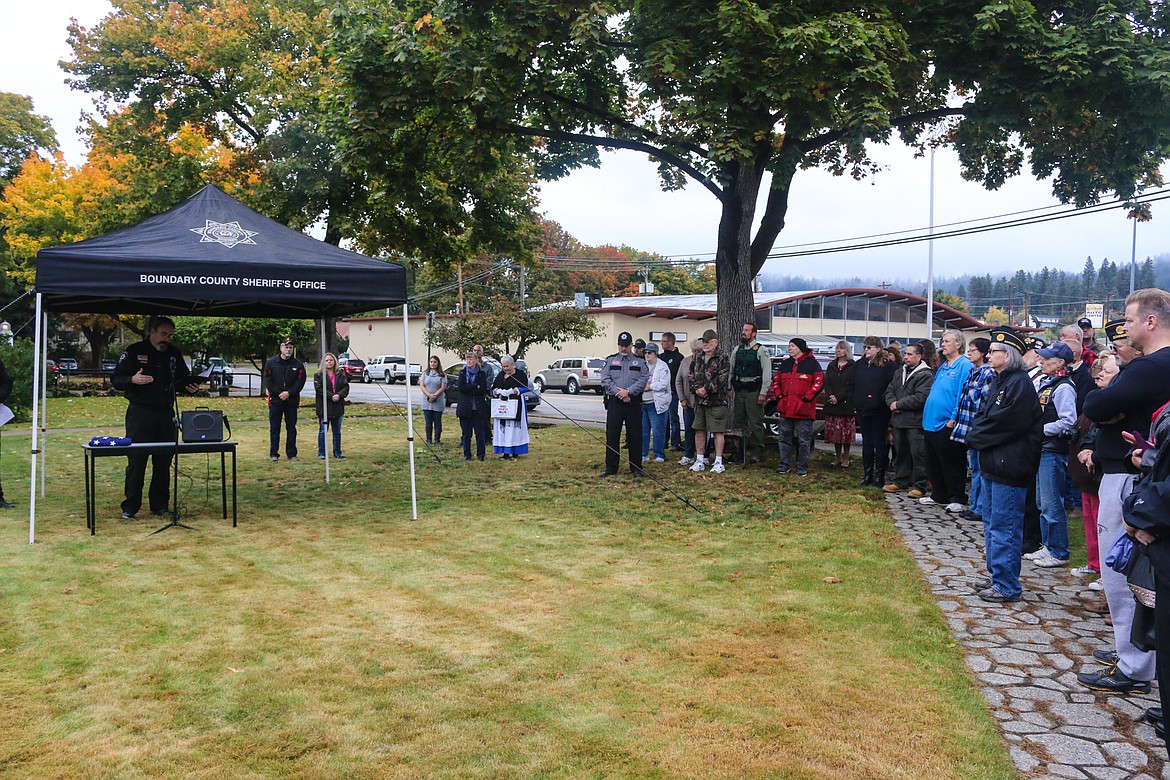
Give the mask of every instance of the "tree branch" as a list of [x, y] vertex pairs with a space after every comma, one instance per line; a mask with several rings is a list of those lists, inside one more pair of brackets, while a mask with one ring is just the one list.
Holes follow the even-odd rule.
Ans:
[[722, 202], [724, 194], [721, 188], [707, 176], [680, 157], [647, 143], [630, 139], [621, 139], [555, 130], [547, 128], [537, 128], [514, 124], [504, 124], [499, 126], [502, 130], [525, 136], [553, 139], [609, 148], [618, 148], [644, 152], [650, 156], [668, 163], [682, 171], [711, 192]]
[[[246, 108], [242, 106], [235, 100], [230, 100], [227, 105], [222, 106], [222, 110], [228, 115], [237, 126], [251, 137], [257, 145], [262, 142], [264, 138], [263, 134], [253, 128], [244, 118], [250, 115]], [[205, 77], [195, 75], [191, 78], [212, 98], [218, 101], [221, 96], [213, 83]], [[231, 107], [236, 108], [234, 112]]]
[[774, 171], [764, 212], [755, 237], [752, 241], [750, 251], [751, 272], [753, 277], [759, 273], [774, 245], [776, 239], [784, 228], [790, 193], [791, 183], [799, 161], [799, 156], [792, 154], [791, 161], [786, 161], [781, 171]]
[[[890, 120], [890, 127], [901, 127], [922, 122], [926, 122], [951, 116], [964, 116], [967, 112], [968, 106], [959, 107], [944, 107], [910, 114]], [[850, 128], [838, 128], [798, 142], [797, 147], [801, 152], [806, 154], [837, 142], [848, 136], [856, 134], [856, 131]]]
[[[624, 128], [640, 135], [649, 141], [664, 143], [668, 142], [659, 134], [651, 131], [621, 117], [616, 116], [592, 106], [556, 93], [542, 92], [541, 95], [573, 107], [586, 114], [594, 116], [603, 121]], [[677, 145], [705, 159], [709, 159], [708, 153], [703, 147], [693, 144], [681, 143]]]

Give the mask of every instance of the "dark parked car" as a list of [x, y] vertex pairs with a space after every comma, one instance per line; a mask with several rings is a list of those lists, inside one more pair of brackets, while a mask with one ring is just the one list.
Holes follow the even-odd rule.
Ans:
[[366, 364], [359, 358], [338, 358], [338, 365], [345, 373], [349, 379], [364, 383], [368, 381], [365, 375]]
[[[458, 395], [453, 389], [459, 374], [466, 363], [460, 362], [446, 368], [445, 373], [448, 385], [448, 390], [445, 395], [446, 406], [453, 406], [458, 400]], [[524, 394], [526, 410], [531, 413], [542, 401], [537, 394], [532, 392]], [[503, 369], [497, 360], [486, 358], [485, 363], [489, 364], [494, 372], [498, 374]], [[518, 370], [524, 371], [526, 367], [525, 361], [521, 360], [516, 362]]]

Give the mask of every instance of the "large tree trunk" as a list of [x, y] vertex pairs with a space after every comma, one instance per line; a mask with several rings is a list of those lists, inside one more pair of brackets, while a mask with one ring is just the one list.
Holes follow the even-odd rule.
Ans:
[[763, 173], [763, 158], [754, 163], [737, 165], [731, 170], [732, 176], [723, 198], [716, 257], [718, 331], [721, 345], [726, 350], [736, 344], [743, 325], [755, 321], [754, 309], [751, 231]]
[[115, 331], [97, 326], [80, 326], [91, 349], [90, 367], [95, 369], [100, 368], [102, 357]]

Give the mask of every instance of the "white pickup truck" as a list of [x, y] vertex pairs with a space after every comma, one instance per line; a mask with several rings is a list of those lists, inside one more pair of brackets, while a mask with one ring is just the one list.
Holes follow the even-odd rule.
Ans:
[[[392, 383], [405, 380], [407, 368], [404, 357], [401, 362], [392, 362], [390, 366], [390, 378], [389, 382]], [[420, 364], [416, 363], [409, 364], [410, 381], [415, 384], [421, 378], [422, 372]]]
[[[381, 379], [390, 385], [406, 379], [406, 362], [404, 357], [393, 355], [378, 355], [367, 361], [364, 373], [364, 378], [367, 383]], [[421, 376], [422, 371], [420, 365], [416, 363], [411, 363], [409, 369], [411, 377], [411, 381], [416, 382]]]

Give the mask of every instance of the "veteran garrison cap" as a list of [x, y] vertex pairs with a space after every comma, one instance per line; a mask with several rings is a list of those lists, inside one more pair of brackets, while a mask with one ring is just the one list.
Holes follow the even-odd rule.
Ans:
[[1028, 337], [1024, 339], [1030, 349], [1039, 350], [1047, 347], [1047, 343], [1044, 339], [1037, 337]]
[[1012, 346], [1022, 354], [1028, 350], [1029, 346], [1018, 332], [1011, 328], [1003, 327], [991, 329], [990, 336], [991, 343], [998, 343]]
[[1128, 339], [1128, 336], [1125, 325], [1125, 320], [1122, 318], [1106, 321], [1104, 328], [1107, 339], [1111, 342], [1123, 339]]

